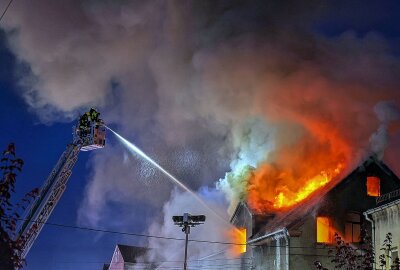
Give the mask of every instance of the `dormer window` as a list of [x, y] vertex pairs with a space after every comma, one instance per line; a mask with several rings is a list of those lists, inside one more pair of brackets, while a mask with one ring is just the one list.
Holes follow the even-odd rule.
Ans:
[[371, 176], [367, 177], [367, 183], [366, 181], [367, 191], [367, 195], [369, 196], [376, 197], [380, 196], [380, 178], [379, 178], [375, 176]]
[[317, 236], [317, 243], [331, 243], [332, 241], [332, 237], [331, 233], [332, 229], [332, 223], [330, 218], [328, 217], [320, 216], [316, 218]]

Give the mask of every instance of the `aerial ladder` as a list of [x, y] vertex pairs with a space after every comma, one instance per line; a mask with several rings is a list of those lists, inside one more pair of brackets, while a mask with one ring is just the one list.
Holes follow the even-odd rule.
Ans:
[[38, 195], [33, 202], [23, 218], [16, 236], [16, 240], [20, 241], [22, 244], [21, 258], [25, 258], [61, 197], [65, 190], [68, 180], [72, 173], [72, 170], [78, 158], [80, 151], [89, 151], [105, 147], [105, 142], [106, 128], [103, 121], [99, 117], [100, 114], [93, 108], [79, 118], [77, 126], [73, 126], [73, 139], [72, 143], [68, 144], [66, 149], [61, 156], [42, 187]]

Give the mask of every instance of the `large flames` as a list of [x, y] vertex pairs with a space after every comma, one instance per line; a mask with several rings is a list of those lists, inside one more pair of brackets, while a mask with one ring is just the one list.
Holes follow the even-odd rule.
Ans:
[[300, 202], [308, 197], [312, 193], [318, 189], [324, 186], [335, 176], [341, 172], [342, 166], [340, 163], [337, 167], [333, 172], [329, 174], [324, 171], [308, 180], [306, 180], [303, 187], [296, 192], [292, 192], [289, 190], [284, 191], [280, 191], [274, 199], [272, 203], [274, 208], [283, 208], [290, 207]]
[[265, 165], [261, 169], [257, 169], [251, 180], [247, 201], [252, 208], [259, 211], [283, 209], [288, 208], [297, 204], [305, 199], [315, 191], [329, 183], [335, 176], [339, 175], [343, 168], [343, 164], [339, 162], [333, 166], [333, 168], [322, 170], [310, 176], [299, 176], [297, 177], [291, 172], [280, 171], [276, 172], [276, 168], [272, 169], [269, 165]]
[[[301, 140], [294, 145], [280, 148], [279, 152], [275, 152], [274, 162], [265, 162], [257, 167], [248, 175], [247, 190], [247, 201], [249, 205], [253, 210], [261, 212], [278, 211], [285, 211], [303, 201], [319, 189], [326, 185], [336, 177], [340, 176], [349, 161], [350, 153], [349, 147], [340, 140], [335, 137], [330, 137], [325, 140], [318, 138], [310, 138]], [[239, 245], [246, 243], [246, 230], [233, 228], [229, 232], [229, 238], [234, 242], [240, 244], [234, 246], [230, 251], [230, 255], [236, 257], [246, 251], [246, 245]], [[318, 239], [322, 242], [331, 242], [333, 236], [330, 221], [326, 218], [320, 218]]]
[[247, 201], [251, 208], [260, 212], [269, 211], [283, 210], [293, 206], [304, 200], [317, 190], [324, 186], [342, 173], [346, 165], [348, 165], [350, 154], [350, 148], [337, 137], [333, 136], [325, 137], [320, 134], [313, 136], [309, 134], [294, 144], [286, 147], [281, 147], [279, 151], [275, 152], [271, 162], [266, 162], [258, 166], [252, 173], [248, 181], [247, 192]]

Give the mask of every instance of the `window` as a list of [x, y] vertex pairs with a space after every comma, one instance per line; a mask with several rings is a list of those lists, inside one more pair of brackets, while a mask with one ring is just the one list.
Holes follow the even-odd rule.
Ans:
[[321, 217], [317, 217], [316, 223], [317, 227], [317, 242], [320, 243], [330, 243], [332, 242], [331, 231], [332, 223], [329, 217], [323, 217], [319, 216]]
[[393, 248], [392, 252], [391, 253], [391, 265], [392, 267], [395, 262], [396, 258], [398, 258], [398, 250], [395, 249], [397, 248]]
[[345, 233], [345, 241], [348, 243], [356, 243], [360, 242], [361, 226], [361, 217], [359, 213], [354, 212], [350, 212], [346, 214]]
[[369, 176], [368, 178], [367, 176], [367, 195], [370, 196], [376, 197], [380, 196], [380, 179], [377, 177], [373, 176]]
[[243, 245], [239, 246], [240, 248], [240, 253], [245, 253], [246, 251], [247, 236], [247, 232], [246, 228], [242, 228], [238, 229], [240, 230], [240, 243]]

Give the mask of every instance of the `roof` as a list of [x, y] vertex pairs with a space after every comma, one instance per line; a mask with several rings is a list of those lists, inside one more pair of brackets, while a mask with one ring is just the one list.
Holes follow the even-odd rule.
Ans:
[[400, 206], [400, 199], [396, 199], [398, 200], [387, 202], [389, 203], [384, 204], [368, 210], [364, 212], [366, 213], [364, 214], [372, 214], [385, 209], [395, 205]]
[[381, 204], [390, 202], [400, 197], [400, 189], [398, 189], [393, 191], [392, 191], [388, 193], [384, 194], [380, 196], [376, 199], [377, 204]]
[[[366, 170], [367, 167], [376, 170], [375, 167], [382, 173], [382, 172], [388, 175], [388, 176], [398, 178], [383, 162], [372, 156], [365, 161], [344, 178], [340, 179], [334, 179], [322, 188], [320, 188], [318, 192], [313, 194], [291, 209], [285, 212], [276, 212], [276, 216], [264, 226], [261, 230], [251, 237], [252, 240], [261, 237], [265, 238], [265, 235], [274, 235], [274, 232], [280, 232], [286, 228], [289, 232], [296, 229], [296, 226], [302, 224], [305, 219], [319, 207], [319, 203], [331, 192], [345, 187], [349, 181], [353, 181], [355, 175]], [[372, 171], [372, 173], [377, 173], [376, 171]], [[370, 166], [372, 165], [378, 165], [376, 166]]]
[[230, 222], [230, 223], [234, 223], [235, 220], [241, 211], [245, 210], [251, 214], [252, 215], [254, 214], [254, 210], [249, 208], [249, 206], [246, 202], [240, 201], [237, 205], [234, 211], [234, 212], [231, 217]]
[[137, 258], [142, 256], [146, 254], [149, 250], [148, 248], [135, 246], [131, 246], [119, 244], [117, 246], [123, 258], [124, 262], [135, 263], [137, 262]]

